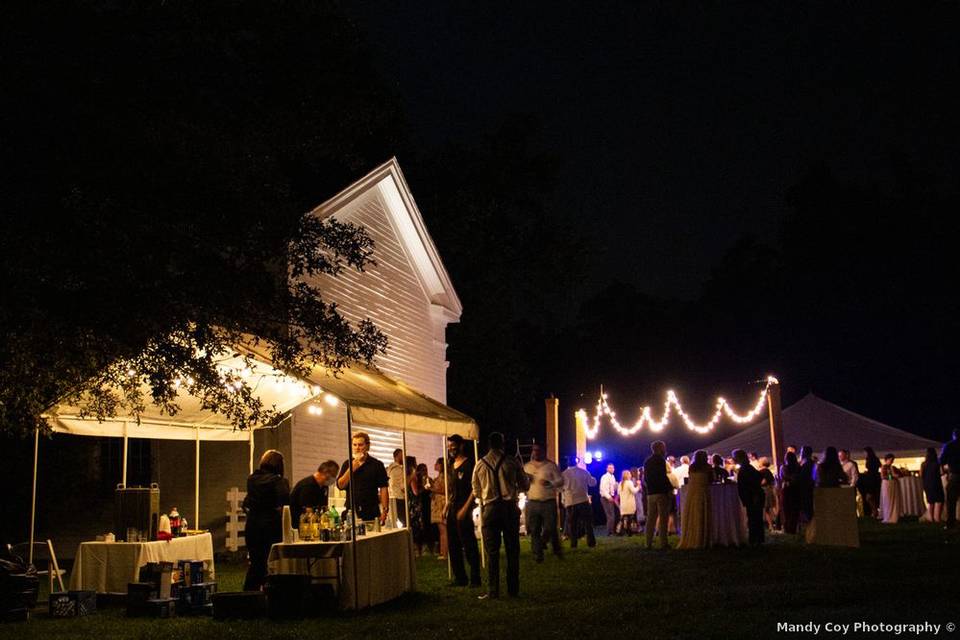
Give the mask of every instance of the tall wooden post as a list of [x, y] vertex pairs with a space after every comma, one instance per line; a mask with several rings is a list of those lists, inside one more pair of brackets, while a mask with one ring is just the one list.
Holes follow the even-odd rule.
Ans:
[[771, 441], [771, 452], [773, 468], [777, 470], [783, 461], [782, 459], [785, 452], [783, 425], [781, 406], [781, 389], [778, 382], [772, 382], [768, 389], [767, 399], [769, 423], [769, 430]]
[[584, 414], [578, 411], [575, 415], [576, 421], [576, 432], [575, 436], [576, 448], [576, 457], [581, 462], [585, 462], [586, 446], [586, 427]]
[[552, 395], [545, 400], [546, 412], [546, 432], [545, 441], [546, 449], [545, 453], [547, 458], [559, 464], [559, 441], [558, 420], [559, 400]]

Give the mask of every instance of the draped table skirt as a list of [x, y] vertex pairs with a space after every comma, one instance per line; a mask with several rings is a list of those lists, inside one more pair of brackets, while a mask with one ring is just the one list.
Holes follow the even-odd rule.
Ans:
[[84, 542], [79, 545], [69, 582], [70, 590], [91, 590], [101, 593], [126, 593], [128, 583], [139, 581], [139, 568], [150, 562], [176, 562], [182, 560], [203, 560], [211, 579], [215, 579], [212, 537], [210, 533], [180, 537], [168, 541], [134, 542]]
[[[340, 609], [350, 610], [367, 608], [396, 598], [416, 589], [416, 574], [412, 538], [408, 529], [390, 529], [358, 537], [356, 544], [356, 582], [354, 582], [354, 568], [353, 553], [349, 542], [307, 542], [279, 543], [272, 545], [268, 558], [268, 570], [270, 574], [290, 574], [309, 575], [318, 580], [338, 579], [337, 589]], [[338, 562], [342, 562], [338, 578]]]
[[[748, 544], [748, 534], [745, 509], [741, 505], [735, 482], [726, 484], [712, 484], [708, 486], [709, 499], [708, 537], [710, 546], [736, 546]], [[688, 490], [688, 485], [684, 485], [680, 491], [681, 514]]]

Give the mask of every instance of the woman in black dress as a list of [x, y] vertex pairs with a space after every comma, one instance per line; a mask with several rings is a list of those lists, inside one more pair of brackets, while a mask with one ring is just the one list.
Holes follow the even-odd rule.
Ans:
[[800, 468], [795, 452], [786, 452], [784, 459], [784, 464], [780, 467], [778, 480], [782, 498], [780, 506], [781, 510], [781, 520], [784, 533], [793, 534], [797, 533], [801, 507]]
[[933, 523], [937, 524], [941, 522], [945, 497], [941, 474], [941, 467], [936, 450], [932, 447], [927, 449], [926, 457], [921, 466], [921, 475], [925, 494], [928, 504], [928, 513]]
[[880, 517], [878, 500], [881, 486], [881, 480], [880, 473], [881, 461], [870, 446], [864, 448], [866, 456], [865, 471], [859, 476], [858, 487], [863, 501], [864, 513], [865, 517]]
[[244, 591], [253, 591], [260, 590], [266, 580], [268, 555], [272, 544], [282, 541], [282, 507], [289, 503], [290, 484], [283, 476], [284, 470], [282, 454], [275, 450], [268, 450], [262, 456], [258, 468], [247, 478], [247, 494], [242, 505], [246, 511], [245, 542], [249, 557], [249, 566], [244, 583]]
[[800, 510], [805, 522], [809, 523], [813, 518], [814, 513], [813, 504], [813, 498], [815, 482], [814, 480], [815, 462], [813, 458], [813, 450], [811, 446], [806, 445], [801, 447], [799, 464], [800, 468], [799, 478], [797, 483], [800, 495]]

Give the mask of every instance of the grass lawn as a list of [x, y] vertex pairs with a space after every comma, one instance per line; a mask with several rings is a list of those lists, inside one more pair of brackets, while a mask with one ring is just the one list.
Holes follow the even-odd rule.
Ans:
[[[257, 621], [218, 622], [208, 618], [181, 618], [169, 620], [126, 619], [122, 609], [109, 609], [82, 619], [52, 620], [38, 614], [30, 623], [0, 626], [0, 638], [98, 638], [231, 638], [334, 638], [383, 636], [404, 637], [557, 637], [570, 634], [585, 638], [621, 636], [625, 632], [639, 632], [650, 638], [735, 636], [774, 637], [777, 622], [815, 622], [960, 623], [960, 535], [913, 522], [890, 526], [862, 522], [860, 549], [808, 547], [786, 536], [775, 536], [761, 549], [717, 549], [702, 551], [646, 551], [638, 538], [601, 538], [595, 550], [582, 546], [559, 561], [549, 555], [541, 566], [534, 563], [525, 541], [521, 561], [521, 598], [486, 602], [476, 601], [477, 590], [447, 587], [446, 564], [428, 556], [418, 561], [418, 592], [360, 614], [291, 622]], [[217, 567], [220, 591], [239, 590], [244, 567], [221, 563]], [[960, 637], [941, 629], [940, 637]]]

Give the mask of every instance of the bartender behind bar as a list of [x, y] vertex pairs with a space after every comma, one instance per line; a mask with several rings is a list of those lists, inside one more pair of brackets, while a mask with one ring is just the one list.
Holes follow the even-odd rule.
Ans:
[[290, 494], [290, 504], [293, 523], [299, 523], [300, 516], [307, 507], [313, 508], [316, 512], [328, 506], [328, 488], [338, 476], [339, 465], [333, 460], [328, 460], [320, 465], [314, 473], [297, 482]]
[[337, 481], [338, 488], [347, 492], [345, 505], [349, 508], [351, 499], [351, 493], [355, 492], [353, 497], [357, 514], [361, 520], [371, 520], [378, 519], [381, 525], [385, 523], [389, 510], [388, 477], [383, 463], [369, 455], [370, 441], [369, 435], [360, 431], [352, 436], [353, 459], [343, 462]]

